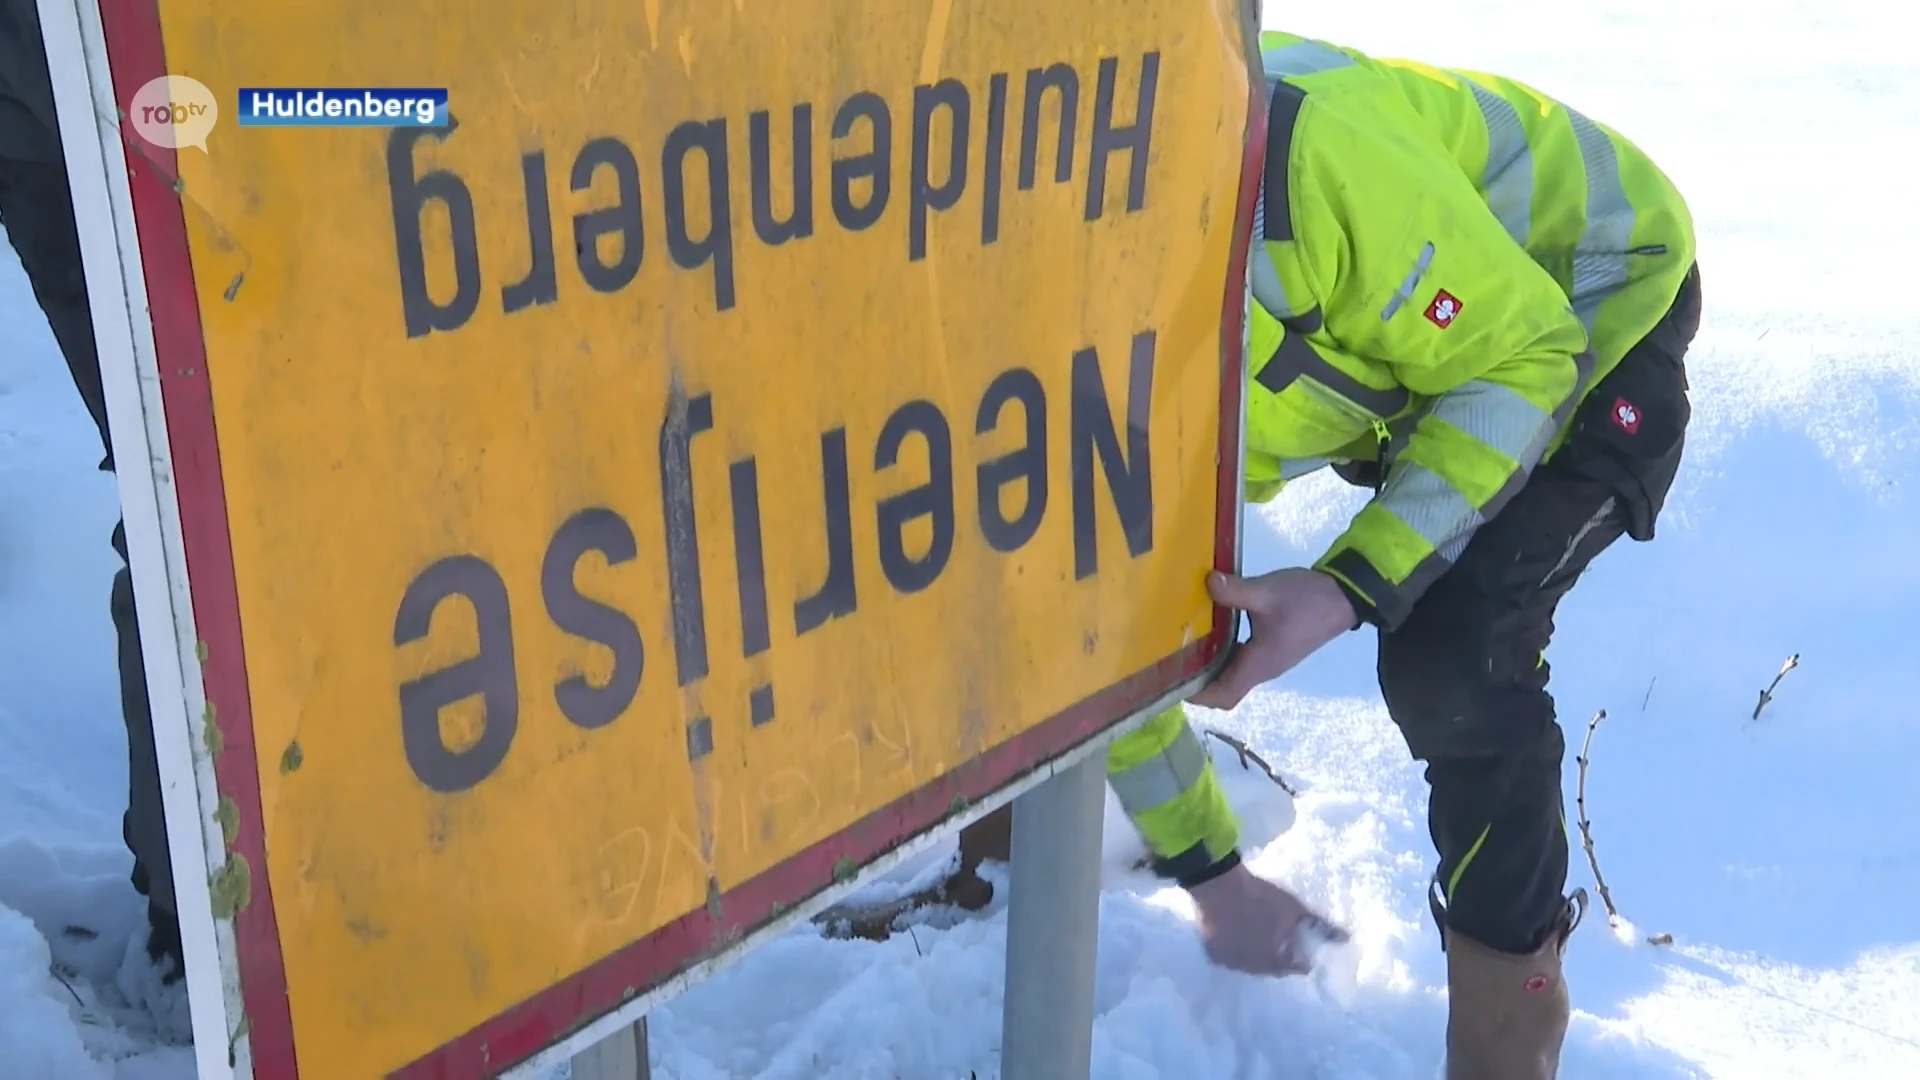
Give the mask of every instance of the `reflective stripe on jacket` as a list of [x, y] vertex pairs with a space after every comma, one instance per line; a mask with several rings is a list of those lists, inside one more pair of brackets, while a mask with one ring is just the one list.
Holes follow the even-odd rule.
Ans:
[[1500, 76], [1377, 59], [1323, 42], [1271, 31], [1260, 37], [1272, 95], [1264, 191], [1249, 274], [1255, 299], [1250, 323], [1246, 493], [1250, 501], [1270, 500], [1286, 481], [1335, 460], [1386, 460], [1385, 484], [1315, 565], [1343, 581], [1365, 620], [1391, 629], [1555, 448], [1578, 401], [1662, 317], [1694, 259], [1693, 222], [1669, 178], [1620, 134], [1527, 86]]

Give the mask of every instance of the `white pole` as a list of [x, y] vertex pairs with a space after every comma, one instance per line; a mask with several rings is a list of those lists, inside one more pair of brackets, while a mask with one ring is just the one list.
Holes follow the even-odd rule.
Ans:
[[1105, 774], [1103, 754], [1095, 753], [1017, 798], [1014, 803], [1002, 1047], [1002, 1080], [1085, 1080], [1090, 1070]]
[[570, 1080], [650, 1080], [646, 1020], [645, 1016], [574, 1056], [570, 1064]]

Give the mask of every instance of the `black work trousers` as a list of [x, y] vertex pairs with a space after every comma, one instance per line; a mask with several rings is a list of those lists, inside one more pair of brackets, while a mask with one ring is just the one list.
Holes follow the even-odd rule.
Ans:
[[1425, 763], [1430, 792], [1429, 827], [1439, 858], [1436, 880], [1443, 900], [1446, 929], [1508, 953], [1531, 952], [1542, 944], [1564, 908], [1570, 848], [1561, 793], [1565, 738], [1557, 720], [1544, 653], [1553, 632], [1556, 608], [1593, 560], [1623, 535], [1648, 541], [1680, 463], [1690, 411], [1683, 360], [1700, 322], [1701, 297], [1697, 266], [1690, 272], [1667, 314], [1583, 400], [1565, 444], [1537, 468], [1509, 504], [1475, 533], [1456, 564], [1423, 595], [1404, 624], [1379, 638], [1378, 677], [1385, 701], [1414, 758]]
[[[101, 468], [113, 468], [102, 381], [67, 174], [61, 160], [26, 160], [7, 156], [0, 146], [0, 221], [22, 264], [40, 308], [46, 316], [78, 390], [99, 431], [105, 456]], [[123, 561], [111, 585], [109, 608], [117, 636], [122, 709], [128, 745], [129, 795], [122, 835], [134, 859], [132, 882], [149, 899], [156, 951], [177, 951], [176, 908], [160, 784], [123, 524], [117, 524], [110, 540]]]

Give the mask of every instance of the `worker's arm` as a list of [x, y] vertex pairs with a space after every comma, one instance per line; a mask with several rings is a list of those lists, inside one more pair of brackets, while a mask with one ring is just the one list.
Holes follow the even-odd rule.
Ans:
[[1156, 872], [1179, 881], [1192, 895], [1204, 948], [1211, 961], [1239, 972], [1277, 976], [1302, 973], [1313, 968], [1315, 942], [1347, 939], [1347, 934], [1282, 886], [1251, 873], [1237, 851], [1238, 827], [1204, 747], [1176, 704], [1115, 741], [1108, 750], [1108, 780], [1152, 851]]
[[1190, 888], [1238, 865], [1238, 823], [1224, 796], [1210, 758], [1179, 705], [1174, 705], [1114, 740], [1107, 754], [1107, 777], [1115, 795], [1151, 851], [1157, 872]]
[[1278, 391], [1262, 382], [1279, 371], [1313, 376], [1314, 382], [1331, 382], [1377, 405], [1381, 396], [1405, 399], [1405, 391], [1397, 386], [1383, 390], [1365, 385], [1332, 367], [1328, 355], [1337, 351], [1292, 330], [1256, 302], [1250, 305], [1246, 344], [1247, 374], [1260, 385], [1247, 387], [1243, 494], [1246, 504], [1266, 503], [1279, 495], [1288, 483], [1331, 465], [1338, 471], [1344, 447], [1329, 451], [1351, 435], [1350, 424], [1338, 431], [1316, 430], [1313, 412], [1279, 406]]
[[1391, 630], [1405, 619], [1424, 590], [1456, 560], [1477, 528], [1500, 512], [1538, 462], [1589, 372], [1586, 333], [1559, 285], [1512, 239], [1448, 154], [1415, 138], [1382, 135], [1338, 108], [1317, 109], [1309, 98], [1296, 142], [1294, 197], [1304, 204], [1294, 217], [1309, 245], [1311, 228], [1337, 232], [1347, 279], [1333, 283], [1327, 329], [1349, 352], [1383, 359], [1403, 386], [1433, 400], [1389, 470], [1382, 489], [1314, 565], [1340, 581], [1361, 618]]

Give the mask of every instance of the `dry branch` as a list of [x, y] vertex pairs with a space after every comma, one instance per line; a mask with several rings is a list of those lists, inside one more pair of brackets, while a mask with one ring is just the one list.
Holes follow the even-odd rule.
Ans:
[[1250, 767], [1249, 763], [1256, 765], [1277, 785], [1293, 797], [1298, 797], [1298, 791], [1274, 769], [1267, 761], [1240, 739], [1212, 729], [1207, 729], [1206, 734], [1220, 741], [1235, 751], [1243, 768]]
[[49, 974], [67, 990], [74, 1000], [84, 1011], [86, 1004], [68, 978], [57, 967], [49, 966]]
[[1768, 687], [1760, 692], [1757, 704], [1752, 714], [1751, 720], [1758, 720], [1761, 712], [1773, 698], [1773, 692], [1787, 673], [1798, 666], [1799, 658], [1797, 653], [1791, 655], [1786, 659]]
[[1595, 714], [1588, 724], [1581, 752], [1577, 759], [1578, 770], [1576, 796], [1577, 822], [1584, 850], [1602, 902], [1607, 911], [1610, 925], [1618, 926], [1619, 913], [1601, 873], [1586, 811], [1585, 788], [1591, 743], [1597, 726], [1607, 716], [1604, 708]]
[[[955, 908], [969, 912], [983, 911], [992, 897], [992, 885], [976, 875], [972, 868], [962, 868], [946, 879], [891, 901], [872, 903], [845, 902], [832, 906], [813, 917], [812, 921], [822, 936], [835, 939], [863, 939], [876, 942], [887, 941], [901, 928], [898, 921], [901, 917], [930, 908]], [[920, 951], [917, 935], [913, 935], [916, 952]]]
[[[824, 937], [844, 939], [859, 938], [877, 942], [889, 940], [898, 930], [900, 917], [929, 908], [946, 908], [978, 913], [991, 902], [995, 887], [977, 873], [986, 862], [1008, 864], [1011, 860], [1012, 828], [1012, 804], [1008, 802], [963, 828], [958, 837], [958, 858], [955, 867], [940, 881], [888, 902], [845, 901], [817, 914], [812, 921]], [[912, 935], [917, 953], [920, 948], [916, 935]]]
[[[1620, 914], [1600, 869], [1585, 802], [1585, 787], [1590, 758], [1591, 743], [1599, 723], [1606, 718], [1607, 712], [1603, 709], [1596, 712], [1588, 724], [1581, 751], [1576, 760], [1578, 768], [1576, 794], [1577, 822], [1583, 848], [1602, 903], [1607, 913], [1609, 926], [1620, 933], [1624, 924], [1630, 927]], [[1670, 945], [1673, 941], [1671, 934], [1657, 933], [1646, 937], [1648, 943], [1656, 945]]]

